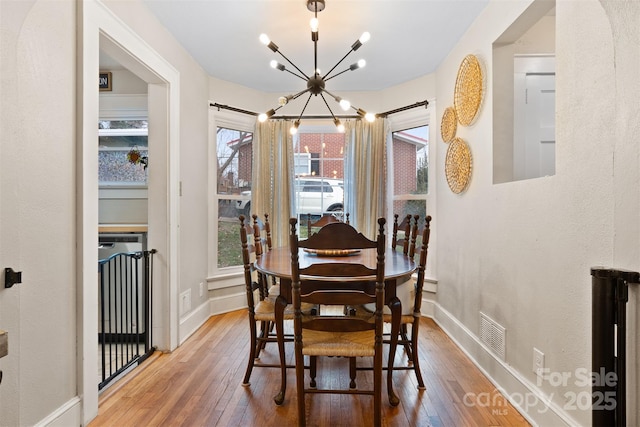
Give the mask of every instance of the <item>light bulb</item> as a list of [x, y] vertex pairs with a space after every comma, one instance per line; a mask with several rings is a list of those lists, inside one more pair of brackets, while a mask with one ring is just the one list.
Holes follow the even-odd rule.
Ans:
[[364, 32], [359, 39], [360, 43], [364, 44], [365, 43], [370, 40], [370, 33], [368, 32]]
[[340, 107], [345, 111], [349, 110], [351, 106], [350, 102], [348, 100], [342, 99], [339, 102]]
[[362, 59], [360, 59], [357, 63], [359, 68], [362, 68], [366, 66], [366, 60]]
[[367, 120], [369, 122], [374, 122], [376, 118], [374, 113], [366, 113], [365, 116], [365, 120]]
[[269, 37], [265, 34], [264, 33], [259, 36], [259, 38], [260, 42], [265, 45], [267, 45], [271, 42], [270, 41]]
[[343, 133], [345, 130], [344, 126], [340, 121], [339, 119], [335, 118], [334, 119], [334, 123], [338, 131], [338, 132]]
[[261, 113], [258, 117], [258, 119], [260, 122], [264, 122], [265, 121], [269, 118], [273, 116], [275, 114], [275, 110], [273, 109], [271, 109], [265, 113]]
[[278, 64], [279, 63], [275, 60], [271, 60], [270, 63], [271, 68], [277, 68]]
[[292, 126], [290, 129], [290, 134], [293, 135], [297, 134], [299, 122], [297, 120]]
[[312, 33], [313, 32], [317, 32], [319, 27], [319, 23], [318, 19], [314, 17], [310, 21], [310, 25]]

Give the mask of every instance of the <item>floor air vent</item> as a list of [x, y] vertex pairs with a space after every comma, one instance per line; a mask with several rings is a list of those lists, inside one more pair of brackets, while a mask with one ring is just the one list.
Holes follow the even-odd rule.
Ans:
[[491, 349], [501, 360], [505, 360], [506, 334], [506, 329], [480, 311], [480, 340]]

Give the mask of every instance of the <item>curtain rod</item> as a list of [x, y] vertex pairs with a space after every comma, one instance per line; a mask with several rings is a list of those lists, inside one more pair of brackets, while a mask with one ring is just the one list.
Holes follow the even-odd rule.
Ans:
[[[376, 117], [384, 118], [392, 114], [423, 106], [427, 108], [429, 104], [427, 100], [416, 102], [416, 103], [381, 113], [376, 114]], [[214, 103], [210, 103], [210, 106], [220, 109], [226, 109], [232, 111], [254, 116], [258, 116], [258, 113], [222, 104]], [[306, 119], [332, 119], [334, 116], [326, 115], [308, 115], [300, 117], [298, 116], [286, 116], [274, 116], [270, 119], [299, 119], [297, 118]], [[343, 118], [352, 118], [356, 119], [361, 117], [357, 115], [337, 115], [334, 117]]]

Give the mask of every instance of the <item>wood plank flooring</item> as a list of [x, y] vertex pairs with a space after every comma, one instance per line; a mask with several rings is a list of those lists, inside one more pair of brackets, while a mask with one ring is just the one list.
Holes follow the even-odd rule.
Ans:
[[[276, 406], [272, 399], [279, 388], [279, 370], [270, 368], [254, 368], [249, 388], [241, 385], [247, 363], [249, 336], [246, 310], [213, 316], [180, 347], [171, 353], [154, 355], [129, 375], [102, 393], [98, 415], [88, 427], [115, 426], [219, 426], [223, 427], [248, 426], [297, 426], [295, 386], [295, 370], [288, 369], [286, 398], [283, 406]], [[386, 388], [383, 392], [383, 426], [445, 427], [474, 426], [529, 426], [528, 422], [520, 415], [431, 319], [423, 318], [420, 329], [420, 360], [426, 390], [418, 390], [413, 370], [395, 371], [393, 384], [401, 402], [395, 409], [388, 404]], [[308, 426], [372, 426], [373, 402], [371, 396], [318, 394], [306, 397]], [[348, 387], [349, 379], [347, 359], [321, 358], [318, 365], [318, 386]], [[277, 362], [277, 347], [271, 343], [261, 357], [262, 363]], [[371, 386], [370, 372], [359, 370], [357, 381], [363, 388]], [[406, 365], [405, 351], [398, 351], [395, 363]], [[287, 343], [287, 361], [293, 365], [292, 344]]]

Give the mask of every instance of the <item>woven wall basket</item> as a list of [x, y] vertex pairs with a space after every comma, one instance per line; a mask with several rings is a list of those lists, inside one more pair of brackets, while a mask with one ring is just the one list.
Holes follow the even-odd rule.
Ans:
[[455, 138], [457, 129], [457, 119], [455, 109], [452, 107], [447, 107], [444, 111], [441, 122], [441, 134], [442, 138], [445, 143], [449, 143]]
[[445, 171], [447, 182], [452, 192], [459, 194], [467, 188], [470, 178], [472, 169], [472, 159], [470, 150], [467, 144], [463, 139], [456, 137], [449, 145], [447, 150], [445, 162]]
[[455, 86], [454, 99], [455, 112], [459, 123], [464, 126], [469, 126], [474, 120], [479, 110], [481, 104], [483, 93], [483, 79], [481, 66], [476, 56], [472, 55], [467, 55], [463, 60], [459, 68]]

